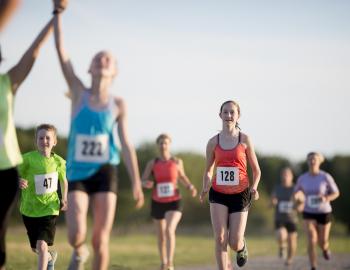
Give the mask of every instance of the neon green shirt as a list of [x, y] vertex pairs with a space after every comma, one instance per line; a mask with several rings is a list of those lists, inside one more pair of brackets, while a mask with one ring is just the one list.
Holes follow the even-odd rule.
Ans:
[[48, 159], [42, 155], [37, 151], [32, 151], [23, 155], [23, 163], [18, 166], [20, 177], [28, 181], [28, 188], [21, 190], [20, 203], [20, 211], [23, 215], [31, 217], [41, 217], [51, 215], [59, 215], [60, 203], [57, 191], [58, 181], [64, 181], [66, 178], [66, 171], [65, 160], [59, 156], [53, 153]]
[[6, 74], [0, 74], [0, 170], [8, 169], [16, 166], [21, 163], [22, 159], [20, 154], [14, 122], [13, 115], [13, 94], [11, 90], [11, 84], [9, 76]]

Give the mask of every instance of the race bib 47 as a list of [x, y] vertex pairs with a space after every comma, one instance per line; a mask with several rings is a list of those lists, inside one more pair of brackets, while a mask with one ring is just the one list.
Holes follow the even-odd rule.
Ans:
[[50, 193], [57, 191], [58, 181], [58, 173], [56, 172], [51, 173], [38, 175], [36, 175], [34, 176], [35, 188], [36, 194], [39, 195]]

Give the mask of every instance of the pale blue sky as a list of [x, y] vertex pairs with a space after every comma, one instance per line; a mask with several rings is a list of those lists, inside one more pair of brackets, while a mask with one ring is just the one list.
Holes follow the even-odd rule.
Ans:
[[[195, 1], [187, 0], [167, 1], [70, 0], [70, 5], [64, 15], [65, 46], [71, 58], [77, 74], [89, 85], [90, 80], [87, 70], [92, 56], [101, 49], [108, 49], [117, 56], [120, 74], [113, 86], [113, 93], [125, 97], [129, 108], [129, 131], [131, 140], [136, 146], [145, 141], [153, 141], [160, 132], [167, 132], [173, 136], [173, 151], [187, 150], [204, 153], [207, 141], [222, 127], [217, 113], [222, 102], [229, 99], [237, 100], [240, 104], [242, 113], [241, 122], [242, 131], [250, 135], [258, 151], [264, 154], [278, 154], [297, 160], [302, 159], [309, 150], [317, 150], [329, 156], [336, 154], [350, 154], [350, 75], [350, 1], [330, 0], [222, 1]], [[15, 118], [18, 125], [27, 127], [49, 121], [58, 127], [60, 133], [66, 135], [69, 127], [69, 102], [63, 95], [67, 87], [60, 71], [52, 37], [45, 45], [30, 75], [21, 88], [17, 96]], [[5, 60], [1, 68], [2, 73], [16, 63], [39, 31], [50, 18], [51, 0], [25, 0], [0, 38]]]

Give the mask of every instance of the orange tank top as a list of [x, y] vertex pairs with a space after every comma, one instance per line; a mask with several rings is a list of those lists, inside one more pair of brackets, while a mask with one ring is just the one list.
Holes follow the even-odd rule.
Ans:
[[152, 193], [152, 199], [158, 202], [165, 203], [175, 201], [181, 199], [180, 194], [177, 186], [178, 176], [178, 169], [176, 161], [172, 158], [165, 161], [158, 159], [155, 160], [152, 171], [155, 182], [155, 186]]
[[224, 149], [220, 146], [219, 137], [219, 133], [217, 137], [218, 141], [214, 151], [215, 158], [214, 161], [214, 169], [212, 181], [212, 187], [215, 191], [226, 194], [236, 194], [244, 191], [249, 185], [249, 180], [247, 172], [247, 160], [246, 156], [245, 147], [241, 142], [241, 135], [239, 132], [239, 141], [237, 145], [232, 149]]

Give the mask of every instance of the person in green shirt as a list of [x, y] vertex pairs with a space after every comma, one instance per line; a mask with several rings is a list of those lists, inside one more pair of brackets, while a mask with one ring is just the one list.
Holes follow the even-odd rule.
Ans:
[[[52, 18], [42, 30], [27, 50], [20, 59], [17, 64], [12, 67], [5, 73], [0, 72], [0, 181], [1, 185], [0, 194], [0, 270], [5, 270], [6, 256], [5, 239], [7, 228], [7, 222], [9, 218], [15, 197], [18, 191], [18, 185], [19, 181], [18, 176], [17, 165], [22, 162], [20, 151], [18, 144], [13, 114], [14, 112], [14, 102], [15, 96], [19, 88], [30, 72], [38, 56], [40, 49], [52, 31], [53, 21]], [[0, 0], [0, 31], [7, 21], [17, 4], [15, 0]], [[0, 49], [0, 65], [2, 61], [2, 55]]]
[[[30, 242], [31, 247], [38, 255], [38, 269], [46, 269], [50, 270], [54, 269], [54, 264], [57, 258], [57, 252], [53, 250], [49, 251], [48, 246], [53, 246], [56, 226], [56, 220], [60, 210], [65, 211], [67, 208], [67, 197], [68, 183], [66, 179], [66, 171], [65, 160], [56, 154], [52, 152], [52, 148], [57, 144], [56, 128], [52, 125], [46, 124], [42, 124], [36, 128], [36, 142], [37, 150], [23, 154], [23, 162], [19, 167], [19, 171], [20, 179], [19, 186], [21, 190], [20, 199], [20, 209]], [[58, 186], [61, 186], [61, 200], [58, 194]], [[57, 184], [60, 180], [60, 185]]]

